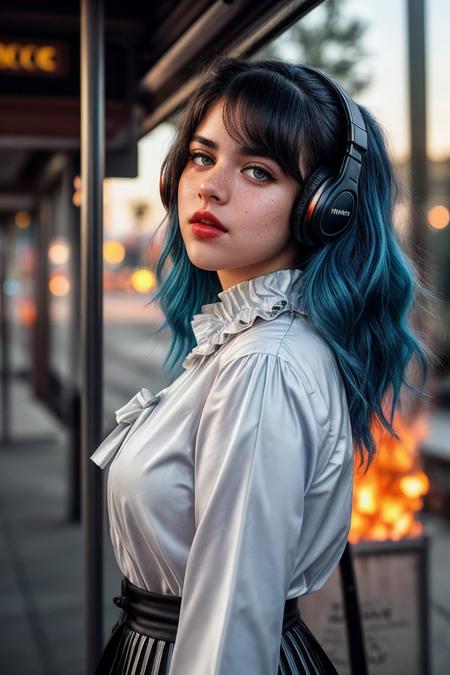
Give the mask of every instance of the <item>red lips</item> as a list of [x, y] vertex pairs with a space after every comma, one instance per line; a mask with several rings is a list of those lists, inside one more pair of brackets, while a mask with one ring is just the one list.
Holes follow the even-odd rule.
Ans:
[[203, 220], [220, 229], [227, 233], [227, 229], [223, 225], [213, 214], [208, 211], [196, 211], [191, 217], [189, 221], [190, 223], [199, 222]]

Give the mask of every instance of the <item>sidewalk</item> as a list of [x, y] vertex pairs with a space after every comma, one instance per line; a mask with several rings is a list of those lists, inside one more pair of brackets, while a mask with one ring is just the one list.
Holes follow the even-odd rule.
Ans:
[[[15, 378], [12, 391], [13, 437], [31, 441], [1, 448], [0, 503], [1, 596], [0, 617], [2, 628], [0, 643], [0, 669], [3, 675], [84, 675], [83, 582], [83, 543], [80, 523], [69, 523], [66, 514], [68, 455], [65, 430], [32, 395], [28, 383]], [[450, 670], [450, 521], [433, 514], [423, 514], [422, 520], [431, 539], [430, 552], [430, 600], [432, 675], [446, 675]], [[105, 527], [105, 640], [119, 612], [111, 598], [119, 593], [121, 574], [117, 567]], [[41, 442], [33, 444], [33, 438], [40, 438]]]
[[[70, 522], [67, 516], [68, 444], [65, 430], [40, 402], [33, 398], [27, 381], [15, 379], [12, 389], [13, 426], [11, 436], [21, 442], [0, 446], [0, 537], [1, 565], [0, 588], [0, 620], [2, 628], [0, 640], [0, 672], [5, 675], [84, 675], [83, 578], [83, 541], [81, 524]], [[112, 596], [120, 594], [121, 574], [116, 564], [105, 525], [104, 539], [105, 573], [104, 634], [106, 638], [120, 611], [112, 602]]]

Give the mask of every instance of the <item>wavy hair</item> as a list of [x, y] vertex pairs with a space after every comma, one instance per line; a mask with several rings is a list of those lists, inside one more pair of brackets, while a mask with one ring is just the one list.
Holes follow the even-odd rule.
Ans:
[[[387, 143], [382, 128], [368, 109], [359, 105], [368, 133], [368, 150], [363, 156], [360, 176], [358, 209], [354, 225], [339, 240], [313, 247], [299, 247], [299, 268], [303, 269], [301, 293], [310, 320], [333, 351], [344, 382], [351, 420], [354, 449], [358, 452], [361, 466], [366, 458], [368, 469], [376, 453], [373, 423], [401, 441], [393, 426], [394, 414], [401, 404], [400, 394], [403, 386], [421, 398], [428, 395], [407, 381], [406, 372], [413, 362], [419, 366], [422, 388], [427, 379], [432, 352], [411, 325], [413, 305], [427, 308], [421, 300], [432, 294], [420, 281], [414, 265], [403, 249], [393, 225], [393, 211], [400, 194], [400, 185], [388, 156]], [[158, 291], [148, 302], [159, 302], [166, 320], [156, 333], [168, 326], [172, 333], [171, 346], [163, 366], [172, 372], [196, 344], [191, 325], [193, 315], [200, 312], [202, 305], [218, 301], [217, 294], [222, 289], [216, 272], [203, 270], [193, 265], [187, 255], [179, 226], [177, 206], [178, 181], [188, 159], [188, 145], [199, 123], [220, 98], [224, 103], [224, 124], [232, 138], [271, 154], [286, 174], [297, 180], [301, 189], [307, 177], [320, 166], [338, 170], [346, 147], [346, 120], [334, 94], [317, 77], [302, 69], [301, 65], [279, 60], [246, 61], [229, 57], [216, 57], [204, 71], [198, 86], [189, 100], [175, 138], [162, 164], [160, 179], [160, 193], [166, 212], [167, 227], [161, 253], [156, 265]], [[388, 399], [390, 403], [390, 420], [384, 410]], [[301, 175], [300, 156], [306, 176]]]

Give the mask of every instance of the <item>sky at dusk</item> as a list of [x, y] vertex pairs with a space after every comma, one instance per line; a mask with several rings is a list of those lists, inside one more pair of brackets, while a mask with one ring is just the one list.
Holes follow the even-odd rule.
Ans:
[[[359, 102], [369, 107], [378, 116], [391, 137], [391, 143], [398, 157], [403, 158], [409, 154], [408, 84], [407, 41], [407, 0], [377, 0], [371, 3], [364, 0], [347, 0], [344, 4], [346, 15], [359, 17], [371, 24], [365, 35], [365, 46], [371, 53], [363, 67], [373, 73], [373, 82], [366, 92], [360, 96]], [[431, 159], [442, 159], [450, 155], [450, 6], [450, 0], [428, 0], [425, 4], [426, 28], [426, 63], [428, 108], [427, 117], [428, 152]]]

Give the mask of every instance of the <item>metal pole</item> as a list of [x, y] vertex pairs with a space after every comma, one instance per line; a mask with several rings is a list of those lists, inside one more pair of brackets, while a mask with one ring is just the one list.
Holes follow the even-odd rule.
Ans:
[[80, 40], [81, 98], [81, 438], [82, 509], [84, 538], [86, 675], [92, 675], [102, 652], [103, 640], [103, 492], [102, 473], [89, 458], [101, 441], [103, 413], [102, 386], [103, 380], [103, 258], [102, 254], [103, 238], [103, 189], [105, 144], [104, 103], [104, 21], [102, 0], [81, 0]]
[[424, 0], [407, 0], [409, 88], [410, 138], [410, 189], [412, 205], [411, 232], [411, 241], [412, 255], [426, 281], [429, 273], [429, 260], [424, 212], [428, 193], [427, 149], [426, 126], [426, 79], [425, 26], [425, 5]]
[[364, 636], [364, 632], [360, 608], [360, 604], [358, 594], [356, 576], [354, 570], [351, 543], [347, 541], [339, 566], [344, 609], [346, 618], [346, 622], [348, 649], [352, 675], [368, 675], [368, 667]]
[[[410, 153], [410, 173], [409, 178], [411, 207], [410, 212], [411, 230], [408, 245], [408, 252], [414, 263], [420, 280], [424, 286], [431, 289], [435, 288], [437, 282], [429, 248], [429, 231], [426, 212], [429, 189], [427, 146], [427, 122], [426, 69], [426, 29], [425, 0], [407, 0], [408, 57], [409, 75]], [[431, 339], [427, 315], [422, 311], [418, 311], [413, 314], [413, 326], [418, 333]], [[418, 398], [407, 398], [405, 402], [405, 412], [408, 418], [412, 419], [424, 405]], [[411, 376], [416, 379], [417, 368]]]
[[10, 360], [9, 347], [8, 302], [5, 288], [8, 271], [7, 267], [10, 254], [9, 245], [9, 224], [6, 217], [0, 225], [1, 242], [0, 251], [0, 323], [1, 345], [1, 404], [0, 409], [1, 421], [1, 443], [6, 445], [11, 441], [10, 418]]
[[34, 291], [36, 308], [36, 320], [33, 326], [32, 339], [32, 382], [34, 395], [42, 400], [46, 400], [48, 396], [49, 384], [49, 332], [50, 328], [49, 307], [49, 293], [48, 289], [49, 271], [48, 252], [52, 219], [51, 199], [49, 193], [40, 198], [36, 227], [34, 235], [34, 245], [36, 249], [36, 258]]
[[[80, 324], [81, 314], [80, 304], [81, 300], [80, 257], [80, 215], [78, 207], [74, 206], [70, 196], [67, 200], [69, 206], [67, 216], [69, 224], [70, 248], [71, 252], [70, 261], [70, 274], [72, 281], [71, 312], [70, 361], [70, 392], [68, 406], [68, 411], [70, 422], [68, 481], [69, 488], [68, 511], [68, 517], [73, 522], [81, 522], [81, 451], [80, 402], [80, 345], [78, 335], [78, 328]], [[73, 180], [75, 176], [80, 174], [79, 157], [71, 155], [68, 160], [65, 178], [69, 192], [73, 192]]]

